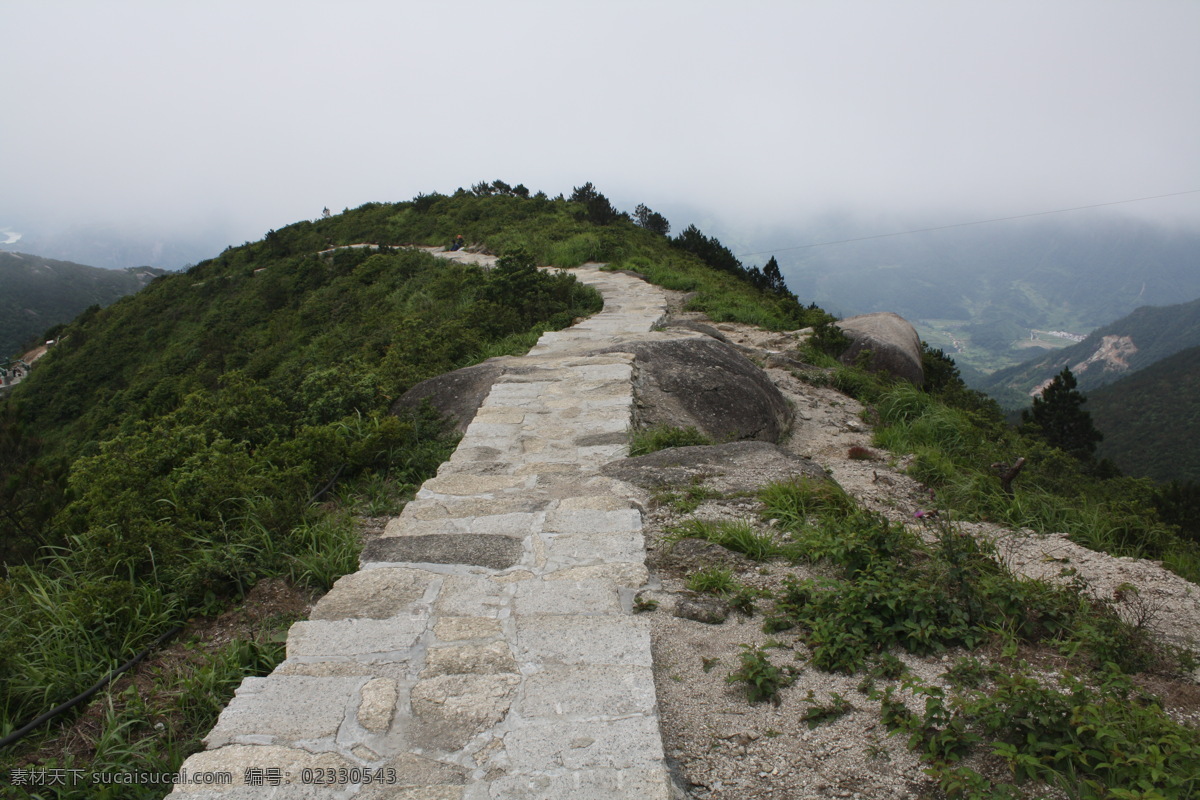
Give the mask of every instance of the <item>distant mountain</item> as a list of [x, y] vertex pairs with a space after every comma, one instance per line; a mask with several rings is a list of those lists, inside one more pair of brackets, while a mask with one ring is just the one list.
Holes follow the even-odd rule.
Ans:
[[998, 371], [983, 381], [979, 387], [1009, 407], [1028, 405], [1032, 392], [1038, 391], [1065, 367], [1069, 367], [1078, 381], [1079, 389], [1090, 396], [1093, 390], [1116, 381], [1188, 348], [1200, 346], [1200, 299], [1176, 305], [1141, 307], [1122, 319], [1097, 329], [1082, 342], [1019, 365]]
[[136, 292], [154, 278], [165, 273], [162, 269], [145, 267], [110, 270], [21, 253], [0, 252], [0, 359], [19, 355], [22, 348], [56, 324], [69, 322], [91, 305], [107, 306], [124, 296]]
[[77, 224], [66, 226], [39, 226], [31, 222], [0, 230], [0, 252], [35, 252], [46, 258], [85, 264], [108, 269], [120, 269], [131, 266], [148, 265], [170, 270], [185, 268], [219, 251], [245, 233], [236, 226], [198, 223], [181, 232], [153, 229], [133, 223], [121, 227], [99, 224]]
[[[1088, 214], [1081, 218], [1060, 217], [1006, 222], [875, 238], [877, 234], [926, 226], [896, 222], [867, 223], [851, 218], [803, 222], [788, 230], [775, 229], [734, 236], [717, 232], [736, 252], [765, 251], [759, 258], [766, 261], [771, 244], [789, 287], [805, 302], [813, 301], [835, 313], [847, 315], [890, 310], [912, 321], [923, 338], [946, 351], [958, 363], [986, 373], [1025, 361], [1036, 350], [1071, 344], [1070, 339], [1039, 334], [1031, 339], [1031, 331], [1063, 331], [1082, 336], [1143, 306], [1173, 303], [1200, 295], [1200, 231], [1110, 215]], [[824, 242], [842, 242], [820, 246], [804, 246]]]
[[1086, 408], [1091, 412], [1095, 425], [1106, 437], [1097, 450], [1098, 456], [1112, 459], [1126, 474], [1163, 481], [1178, 480], [1200, 481], [1200, 369], [1200, 347], [1192, 347], [1179, 352], [1089, 394]]

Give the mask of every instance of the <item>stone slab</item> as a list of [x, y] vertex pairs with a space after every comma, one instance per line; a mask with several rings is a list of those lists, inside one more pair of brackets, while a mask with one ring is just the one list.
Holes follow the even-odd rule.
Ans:
[[544, 532], [560, 532], [576, 534], [611, 533], [633, 531], [640, 531], [642, 526], [641, 515], [637, 509], [629, 508], [618, 510], [604, 511], [592, 509], [574, 510], [561, 508], [547, 513], [543, 528]]
[[597, 616], [592, 617], [536, 615], [518, 618], [515, 652], [517, 660], [522, 663], [543, 664], [651, 666], [649, 622], [638, 617], [622, 616], [617, 617]]
[[360, 556], [361, 563], [423, 563], [472, 565], [498, 570], [507, 569], [519, 562], [524, 549], [520, 539], [498, 534], [456, 533], [409, 536], [377, 537], [367, 542]]
[[417, 497], [444, 495], [455, 496], [473, 496], [490, 494], [523, 487], [523, 480], [509, 476], [483, 476], [460, 473], [452, 473], [427, 480], [418, 493]]
[[524, 494], [519, 495], [507, 495], [495, 498], [456, 497], [440, 501], [417, 501], [406, 506], [404, 514], [399, 519], [409, 518], [423, 520], [435, 520], [451, 518], [470, 518], [486, 515], [507, 514], [536, 512], [544, 509], [545, 502]]
[[502, 630], [499, 620], [493, 618], [465, 616], [444, 616], [437, 619], [434, 626], [435, 637], [441, 642], [458, 641], [485, 638], [490, 638], [500, 635]]
[[661, 740], [656, 716], [639, 716], [601, 721], [571, 721], [557, 720], [523, 724], [505, 735], [504, 744], [507, 755], [514, 769], [524, 771], [559, 766], [569, 769], [599, 768], [630, 769], [661, 764], [663, 759]]
[[367, 682], [360, 691], [361, 701], [357, 713], [357, 722], [365, 729], [374, 733], [379, 733], [387, 730], [395, 713], [398, 696], [397, 684], [394, 680], [383, 678], [376, 678]]
[[547, 665], [544, 669], [527, 676], [519, 699], [514, 705], [514, 711], [524, 718], [607, 718], [654, 712], [656, 701], [652, 672], [644, 667], [614, 666], [581, 666]]
[[[222, 789], [198, 784], [177, 784], [172, 794], [195, 800], [212, 797], [224, 800], [240, 800], [244, 798], [286, 798], [290, 800], [306, 800], [312, 799], [333, 800], [351, 796], [357, 788], [349, 786], [322, 786], [302, 783], [303, 770], [327, 770], [352, 769], [360, 766], [332, 752], [314, 753], [280, 746], [259, 745], [232, 745], [191, 755], [181, 768], [192, 775], [203, 773], [228, 773], [234, 780]], [[277, 786], [265, 781], [260, 785], [247, 785], [246, 777], [259, 774], [256, 770], [271, 771], [272, 779], [277, 769], [282, 784]]]
[[427, 619], [423, 616], [401, 616], [385, 620], [359, 619], [332, 621], [303, 621], [294, 623], [289, 631], [287, 646], [287, 659], [382, 661], [407, 661], [411, 655], [410, 651], [427, 627]]
[[517, 666], [509, 646], [504, 640], [498, 640], [490, 642], [477, 644], [467, 644], [430, 647], [426, 654], [425, 668], [421, 674], [421, 679], [447, 674], [471, 674], [516, 673]]
[[447, 575], [434, 606], [434, 612], [438, 617], [458, 616], [498, 617], [501, 609], [507, 607], [507, 594], [504, 585], [484, 575]]
[[419, 681], [412, 687], [411, 702], [413, 713], [420, 724], [410, 735], [424, 747], [433, 747], [449, 750], [459, 750], [474, 737], [499, 723], [507, 714], [521, 678], [517, 673], [480, 675], [476, 674], [441, 675]]
[[245, 678], [237, 690], [234, 698], [222, 712], [217, 723], [204, 740], [208, 747], [218, 747], [251, 737], [267, 737], [282, 743], [313, 740], [335, 736], [346, 716], [347, 710], [357, 698], [366, 680], [358, 677], [271, 676], [262, 678]]
[[641, 561], [623, 562], [566, 567], [548, 572], [543, 576], [546, 581], [564, 580], [573, 581], [606, 581], [623, 588], [641, 588], [649, 582], [649, 571]]
[[421, 570], [405, 568], [382, 568], [360, 571], [340, 578], [328, 593], [321, 598], [308, 617], [313, 620], [334, 620], [354, 618], [372, 618], [381, 619], [395, 616], [410, 605], [423, 597], [430, 585], [441, 577], [435, 574]]
[[547, 557], [558, 564], [575, 566], [599, 562], [606, 563], [623, 562], [644, 563], [644, 539], [640, 531], [631, 532], [598, 534], [581, 534], [565, 533], [544, 535]]
[[619, 594], [614, 584], [594, 581], [547, 581], [535, 579], [517, 583], [513, 605], [514, 613], [519, 615], [542, 614], [568, 614], [575, 615], [618, 614], [622, 612]]

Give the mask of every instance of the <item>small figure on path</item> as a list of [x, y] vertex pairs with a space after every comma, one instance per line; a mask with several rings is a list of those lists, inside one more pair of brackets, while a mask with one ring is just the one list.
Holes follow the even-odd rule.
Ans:
[[462, 234], [458, 234], [453, 242], [449, 248], [450, 251], [457, 251], [463, 248], [465, 244], [464, 239]]

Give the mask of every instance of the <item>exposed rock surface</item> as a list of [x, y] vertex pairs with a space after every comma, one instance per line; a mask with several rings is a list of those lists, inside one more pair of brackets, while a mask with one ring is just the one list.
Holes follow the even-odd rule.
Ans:
[[612, 462], [603, 467], [602, 474], [649, 489], [665, 486], [685, 486], [695, 481], [702, 481], [714, 490], [724, 493], [751, 493], [771, 481], [782, 480], [801, 474], [821, 478], [827, 477], [825, 471], [811, 460], [798, 456], [770, 443], [746, 441], [716, 445], [670, 448], [646, 455]]
[[[632, 353], [635, 357], [635, 426], [642, 427], [661, 425], [679, 428], [693, 427], [716, 441], [741, 440], [778, 441], [790, 425], [790, 407], [764, 373], [734, 347], [720, 340], [724, 337], [713, 327], [694, 323], [678, 323], [693, 332], [703, 332], [702, 336], [683, 334], [658, 334], [649, 340], [618, 344], [595, 350], [593, 354]], [[423, 381], [408, 390], [392, 404], [392, 414], [404, 408], [419, 408], [425, 400], [454, 421], [457, 432], [464, 432], [500, 375], [521, 369], [513, 358], [496, 358]]]
[[434, 377], [416, 384], [394, 401], [390, 412], [396, 414], [402, 409], [417, 409], [427, 399], [434, 408], [454, 421], [455, 430], [462, 434], [473, 419], [496, 380], [503, 373], [506, 366], [516, 359], [500, 357]]
[[631, 352], [635, 358], [635, 396], [634, 423], [639, 429], [662, 425], [678, 428], [693, 427], [716, 441], [745, 440], [777, 442], [790, 426], [791, 412], [785, 399], [763, 372], [733, 346], [706, 336], [685, 336], [664, 334], [598, 351], [602, 352]]
[[919, 386], [924, 382], [921, 341], [912, 324], [893, 312], [878, 312], [843, 319], [837, 324], [850, 339], [852, 343], [840, 358], [843, 363], [853, 364], [861, 351], [870, 349], [871, 353], [869, 368], [874, 371], [884, 371], [909, 381]]
[[688, 330], [700, 333], [722, 342], [728, 342], [728, 338], [717, 329], [713, 325], [691, 319], [672, 318], [661, 326], [662, 329], [675, 329]]

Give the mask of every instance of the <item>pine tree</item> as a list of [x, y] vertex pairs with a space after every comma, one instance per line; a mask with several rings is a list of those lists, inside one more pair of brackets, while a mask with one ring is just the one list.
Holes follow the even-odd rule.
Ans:
[[1022, 412], [1022, 421], [1027, 425], [1034, 427], [1048, 443], [1084, 461], [1090, 460], [1103, 436], [1094, 426], [1089, 412], [1081, 409], [1087, 398], [1076, 389], [1077, 383], [1069, 368], [1064, 368], [1033, 402], [1031, 409]]
[[664, 236], [669, 234], [670, 226], [669, 221], [662, 215], [653, 211], [643, 204], [639, 204], [636, 208], [634, 213], [633, 220], [637, 225], [641, 227]]
[[774, 256], [772, 256], [763, 269], [763, 273], [767, 284], [767, 290], [775, 294], [786, 297], [795, 297], [788, 289], [784, 278]]
[[623, 215], [615, 209], [607, 198], [595, 188], [591, 182], [587, 182], [581, 187], [575, 187], [570, 201], [583, 204], [587, 210], [587, 216], [590, 221], [598, 225], [608, 225]]

